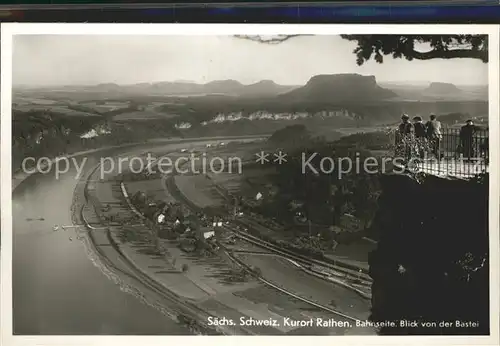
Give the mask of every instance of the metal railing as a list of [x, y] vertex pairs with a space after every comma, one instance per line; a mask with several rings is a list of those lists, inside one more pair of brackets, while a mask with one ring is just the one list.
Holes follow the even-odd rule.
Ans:
[[400, 158], [402, 163], [409, 171], [418, 172], [422, 172], [435, 175], [465, 177], [472, 177], [482, 173], [489, 172], [489, 130], [484, 128], [474, 127], [459, 128], [451, 127], [441, 129], [441, 136], [433, 137], [416, 137], [415, 134], [401, 135], [396, 132], [394, 137], [395, 151], [395, 157]]

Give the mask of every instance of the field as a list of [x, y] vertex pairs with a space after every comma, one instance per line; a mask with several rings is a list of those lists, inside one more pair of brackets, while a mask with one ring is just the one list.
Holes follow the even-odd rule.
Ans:
[[161, 179], [152, 179], [150, 180], [144, 180], [138, 181], [126, 182], [126, 186], [129, 193], [132, 196], [139, 191], [145, 192], [147, 196], [155, 200], [160, 200], [164, 201], [168, 203], [171, 202], [175, 202], [175, 200], [169, 195], [165, 193], [162, 183]]
[[255, 254], [241, 253], [237, 256], [248, 265], [255, 266], [261, 269], [263, 277], [269, 281], [279, 283], [288, 290], [305, 298], [311, 299], [317, 303], [335, 308], [340, 311], [360, 319], [364, 319], [368, 318], [370, 303], [356, 293], [348, 289], [319, 278], [313, 277], [302, 270], [287, 260], [279, 257], [267, 254]]
[[33, 111], [44, 111], [49, 110], [54, 113], [70, 116], [96, 116], [97, 114], [79, 111], [70, 109], [64, 106], [55, 106], [52, 104], [48, 104], [44, 105], [40, 104], [26, 104], [22, 105], [14, 106], [13, 109], [24, 112]]
[[161, 118], [169, 119], [178, 116], [174, 114], [162, 113], [150, 110], [145, 110], [143, 111], [134, 111], [121, 113], [114, 116], [113, 119], [117, 121], [138, 120], [143, 120], [145, 121], [153, 119], [163, 119]]
[[203, 175], [179, 175], [175, 177], [175, 182], [177, 186], [184, 195], [196, 205], [201, 208], [216, 206], [221, 206], [224, 202], [222, 196], [217, 193], [213, 187], [212, 182]]
[[209, 174], [210, 179], [216, 184], [221, 186], [229, 192], [239, 193], [241, 189], [242, 183], [241, 177], [238, 175], [233, 174], [229, 173], [221, 173], [219, 174]]
[[[226, 164], [231, 161], [233, 164], [230, 171], [229, 167], [225, 167], [224, 172], [207, 172], [207, 175], [214, 184], [220, 187], [225, 191], [250, 198], [254, 198], [257, 193], [265, 187], [268, 175], [275, 172], [274, 168], [269, 168], [254, 164], [256, 158], [255, 154], [263, 150], [270, 153], [269, 144], [265, 142], [256, 142], [258, 143], [236, 144], [228, 144], [226, 147], [220, 148], [210, 152], [210, 157], [214, 157], [221, 158]], [[262, 183], [254, 185], [250, 183], [251, 178]]]
[[[166, 286], [182, 295], [186, 295], [197, 301], [198, 306], [216, 316], [222, 316], [238, 321], [241, 316], [257, 319], [264, 319], [273, 318], [280, 322], [286, 317], [296, 320], [301, 320], [318, 317], [327, 318], [335, 318], [335, 316], [296, 299], [280, 293], [274, 289], [267, 287], [250, 276], [242, 280], [239, 275], [240, 269], [236, 266], [221, 252], [218, 256], [206, 257], [194, 256], [179, 250], [174, 241], [163, 240], [162, 244], [167, 251], [164, 258], [147, 253], [143, 245], [139, 242], [121, 245], [147, 273], [156, 278]], [[342, 328], [291, 327], [281, 324], [275, 328], [263, 327], [248, 327], [254, 332], [261, 334], [342, 334], [349, 332]], [[334, 301], [330, 299], [331, 289], [336, 289], [329, 282], [319, 281], [309, 282], [313, 285], [296, 285], [292, 288], [295, 293], [308, 298], [318, 290], [322, 291], [320, 300], [333, 308]], [[277, 260], [270, 257], [263, 263], [259, 262], [264, 268], [265, 276], [274, 275], [274, 270], [285, 272], [278, 277], [274, 277], [281, 283], [278, 285], [289, 284], [287, 274], [302, 275], [302, 273], [284, 263], [270, 264]], [[171, 268], [186, 265], [189, 269], [182, 273], [174, 273]], [[347, 310], [352, 309], [353, 305], [351, 299], [343, 299], [342, 303]], [[152, 181], [140, 187], [149, 191], [154, 190], [155, 181]], [[356, 302], [357, 308], [362, 309], [362, 305]], [[282, 283], [283, 277], [288, 281]], [[106, 199], [110, 197], [101, 196]], [[251, 258], [249, 262], [255, 261]]]
[[14, 95], [13, 102], [14, 103], [18, 105], [52, 105], [57, 103], [58, 101], [47, 99], [39, 98], [19, 97], [15, 97]]
[[129, 107], [129, 103], [127, 102], [110, 101], [107, 101], [103, 102], [84, 102], [80, 103], [80, 105], [91, 108], [100, 113], [108, 112], [126, 108]]

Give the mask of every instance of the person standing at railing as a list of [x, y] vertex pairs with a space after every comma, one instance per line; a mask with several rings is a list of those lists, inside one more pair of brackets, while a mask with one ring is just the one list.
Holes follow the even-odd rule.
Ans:
[[466, 120], [466, 125], [462, 126], [460, 132], [459, 136], [460, 140], [460, 151], [467, 160], [471, 160], [472, 158], [476, 157], [475, 143], [474, 136], [479, 128], [474, 125], [472, 120]]
[[415, 135], [415, 139], [418, 153], [421, 158], [424, 158], [425, 154], [425, 149], [427, 145], [426, 131], [426, 127], [423, 123], [422, 118], [418, 116], [417, 116], [413, 118], [414, 123], [413, 123]]
[[413, 123], [415, 135], [415, 138], [423, 139], [426, 138], [426, 127], [423, 123], [422, 118], [418, 116], [417, 116], [413, 118], [414, 123]]
[[489, 155], [489, 138], [486, 136], [481, 142], [479, 146], [480, 154], [485, 160], [487, 160]]
[[409, 121], [409, 117], [407, 114], [403, 114], [401, 118], [402, 120], [398, 128], [398, 135], [396, 136], [398, 141], [402, 140], [404, 137], [408, 136], [412, 136], [414, 132], [414, 128], [413, 124]]
[[430, 120], [425, 124], [426, 130], [426, 136], [429, 142], [431, 149], [432, 154], [439, 160], [440, 158], [440, 144], [442, 137], [442, 126], [440, 121], [438, 121], [435, 114], [430, 114]]
[[415, 129], [413, 125], [409, 120], [409, 116], [407, 114], [403, 114], [401, 118], [402, 120], [396, 132], [395, 144], [396, 150], [396, 154], [403, 156], [407, 160], [411, 158], [413, 150], [414, 144], [414, 139]]

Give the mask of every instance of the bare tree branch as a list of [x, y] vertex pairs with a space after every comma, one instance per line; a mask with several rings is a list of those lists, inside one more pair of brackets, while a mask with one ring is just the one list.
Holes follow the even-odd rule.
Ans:
[[304, 36], [312, 36], [314, 35], [304, 34], [295, 34], [293, 35], [276, 35], [269, 37], [268, 37], [261, 35], [235, 35], [233, 36], [237, 38], [250, 40], [256, 42], [268, 44], [279, 44], [288, 40], [295, 37]]
[[422, 60], [427, 60], [440, 58], [443, 59], [466, 58], [471, 58], [478, 59], [484, 62], [488, 62], [488, 51], [481, 50], [463, 49], [453, 49], [451, 50], [434, 50], [423, 52], [415, 51], [411, 52], [411, 56], [415, 59]]
[[[357, 41], [358, 46], [353, 52], [357, 58], [357, 64], [361, 65], [372, 57], [379, 63], [384, 63], [383, 55], [392, 55], [394, 59], [401, 58], [422, 60], [441, 59], [468, 58], [478, 59], [484, 62], [488, 62], [488, 44], [487, 35], [395, 35], [341, 35], [342, 38], [351, 41]], [[279, 44], [296, 37], [303, 36], [314, 36], [309, 34], [295, 34], [293, 35], [235, 35], [236, 38], [249, 40], [260, 43], [269, 44]], [[416, 43], [429, 43], [432, 49], [424, 52], [415, 49]]]
[[[442, 59], [467, 58], [477, 59], [483, 62], [488, 62], [488, 35], [340, 35], [344, 39], [356, 42], [357, 45], [353, 52], [356, 56], [356, 61], [359, 66], [373, 58], [378, 63], [383, 63], [385, 55], [390, 55], [393, 59], [404, 58], [410, 61], [415, 59], [419, 60]], [[430, 46], [430, 50], [426, 51], [418, 50], [417, 46], [426, 44]]]

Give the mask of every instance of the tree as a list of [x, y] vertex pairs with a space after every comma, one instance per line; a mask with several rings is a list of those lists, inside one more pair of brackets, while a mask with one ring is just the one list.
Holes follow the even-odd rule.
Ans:
[[272, 135], [269, 139], [269, 141], [274, 143], [278, 145], [295, 146], [301, 144], [305, 144], [309, 138], [309, 134], [306, 126], [302, 124], [293, 124], [295, 125], [290, 125], [276, 131]]
[[[465, 58], [479, 59], [484, 62], [488, 62], [488, 35], [340, 35], [344, 39], [357, 42], [357, 46], [354, 51], [357, 57], [357, 64], [361, 65], [373, 57], [376, 62], [383, 63], [383, 59], [384, 55], [390, 55], [394, 58], [404, 58], [410, 61], [415, 59], [420, 60], [442, 59]], [[430, 48], [418, 48], [418, 46], [427, 46]]]
[[294, 35], [273, 35], [269, 36], [255, 35], [235, 35], [236, 38], [252, 40], [260, 43], [273, 44], [279, 44], [292, 38], [302, 36], [313, 36], [311, 35], [306, 35], [296, 34]]
[[[410, 61], [415, 59], [420, 60], [442, 59], [465, 58], [479, 59], [484, 62], [488, 62], [488, 35], [340, 35], [343, 39], [357, 42], [357, 46], [353, 52], [357, 57], [357, 64], [362, 65], [373, 57], [376, 62], [383, 63], [384, 55], [390, 55], [394, 58], [404, 58]], [[278, 44], [299, 36], [311, 36], [309, 35], [278, 35], [270, 37], [260, 36], [236, 35], [237, 38], [247, 39], [261, 43], [272, 44]]]

